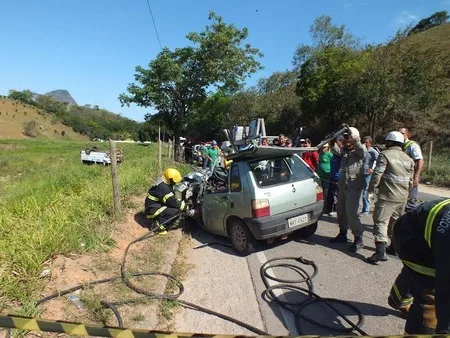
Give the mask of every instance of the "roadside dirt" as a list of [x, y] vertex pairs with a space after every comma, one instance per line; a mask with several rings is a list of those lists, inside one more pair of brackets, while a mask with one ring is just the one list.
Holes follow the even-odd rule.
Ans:
[[[104, 309], [100, 304], [100, 300], [115, 301], [139, 298], [139, 302], [119, 306], [118, 309], [123, 320], [125, 327], [134, 328], [156, 329], [161, 319], [159, 302], [144, 297], [129, 289], [119, 280], [93, 286], [86, 286], [80, 291], [48, 301], [41, 306], [41, 313], [39, 317], [47, 319], [72, 321], [102, 325], [118, 326], [117, 320], [110, 310]], [[49, 264], [48, 282], [42, 294], [43, 297], [62, 290], [95, 280], [120, 276], [120, 269], [124, 253], [128, 244], [135, 239], [148, 233], [148, 230], [140, 225], [143, 221], [140, 213], [143, 197], [136, 197], [131, 201], [133, 206], [124, 217], [123, 222], [116, 224], [111, 236], [115, 242], [115, 246], [107, 252], [101, 253], [88, 253], [80, 255], [56, 256]], [[133, 245], [128, 252], [126, 268], [128, 273], [137, 273], [155, 271], [169, 273], [176, 256], [179, 242], [182, 237], [181, 230], [170, 231], [167, 235], [158, 235]], [[146, 276], [132, 278], [133, 284], [147, 291], [162, 293], [166, 289], [167, 279], [160, 277], [153, 277]], [[67, 298], [71, 295], [77, 295], [82, 303], [76, 304]], [[37, 333], [43, 337], [56, 335]], [[37, 335], [31, 331], [30, 336]]]

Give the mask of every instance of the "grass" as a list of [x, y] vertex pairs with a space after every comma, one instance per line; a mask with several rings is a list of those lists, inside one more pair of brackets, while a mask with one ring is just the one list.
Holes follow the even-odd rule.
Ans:
[[[110, 169], [101, 165], [81, 165], [79, 151], [94, 143], [74, 141], [23, 140], [0, 140], [0, 232], [0, 299], [6, 303], [19, 305], [28, 314], [33, 314], [33, 304], [39, 296], [43, 282], [39, 277], [44, 262], [58, 254], [64, 254], [88, 251], [103, 251], [109, 249], [114, 243], [110, 236], [113, 221], [112, 189]], [[125, 202], [129, 196], [144, 193], [158, 173], [156, 145], [145, 147], [134, 144], [119, 144], [116, 146], [124, 151], [124, 162], [119, 168], [119, 179], [121, 199]], [[96, 143], [97, 148], [107, 150], [107, 143]]]
[[439, 152], [433, 152], [432, 157], [431, 168], [428, 167], [428, 161], [429, 157], [425, 153], [424, 159], [425, 163], [424, 168], [421, 174], [421, 179], [422, 183], [429, 182], [436, 186], [438, 186], [450, 188], [450, 173], [449, 169], [450, 157], [450, 152], [446, 151], [448, 152], [443, 151]]

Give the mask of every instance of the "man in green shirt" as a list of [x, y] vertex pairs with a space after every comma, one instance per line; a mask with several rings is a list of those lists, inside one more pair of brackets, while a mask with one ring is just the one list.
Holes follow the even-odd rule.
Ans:
[[320, 149], [319, 154], [319, 158], [318, 167], [317, 165], [316, 171], [320, 178], [321, 179], [322, 187], [324, 191], [324, 196], [327, 196], [328, 187], [330, 178], [330, 173], [331, 169], [330, 165], [331, 159], [333, 155], [329, 150], [329, 146], [330, 145], [326, 144], [321, 148]]
[[219, 154], [219, 150], [217, 144], [217, 143], [214, 139], [211, 143], [211, 148], [208, 149], [206, 155], [208, 159], [208, 165], [211, 170], [213, 170], [215, 166], [217, 166], [216, 160], [218, 159]]

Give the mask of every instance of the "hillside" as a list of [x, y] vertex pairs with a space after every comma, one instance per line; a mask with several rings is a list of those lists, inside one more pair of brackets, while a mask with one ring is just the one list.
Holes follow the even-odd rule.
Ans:
[[55, 90], [44, 94], [44, 95], [49, 96], [59, 101], [68, 103], [70, 105], [77, 105], [76, 101], [74, 99], [71, 95], [67, 90], [59, 89], [60, 90]]
[[23, 124], [30, 121], [36, 121], [38, 124], [38, 137], [59, 140], [88, 140], [87, 136], [84, 136], [74, 132], [71, 128], [56, 122], [53, 116], [33, 106], [25, 104], [2, 97], [0, 100], [0, 139], [25, 139], [29, 137], [23, 134], [24, 131]]

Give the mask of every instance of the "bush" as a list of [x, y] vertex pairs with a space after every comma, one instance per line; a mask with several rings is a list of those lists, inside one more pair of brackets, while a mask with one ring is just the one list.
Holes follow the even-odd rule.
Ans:
[[26, 136], [35, 137], [38, 135], [38, 123], [35, 121], [27, 121], [23, 123], [24, 133]]

